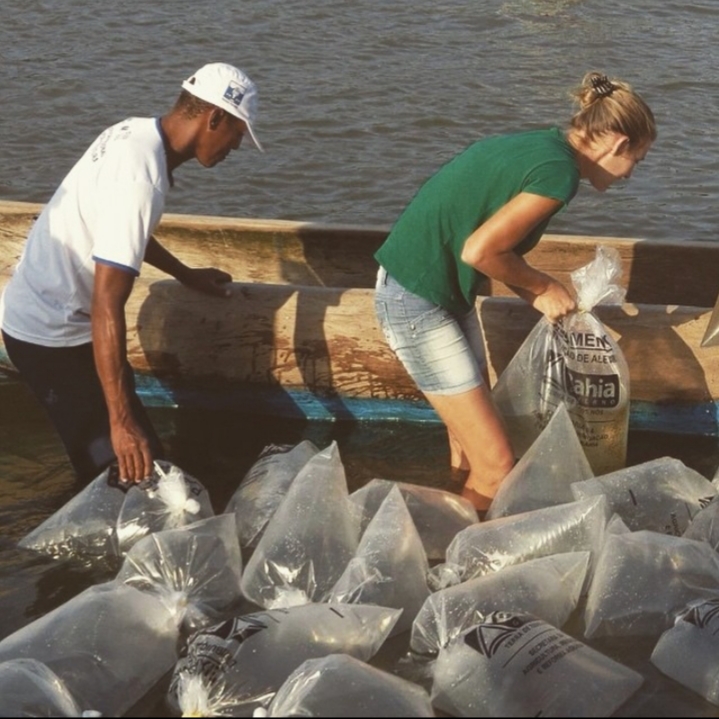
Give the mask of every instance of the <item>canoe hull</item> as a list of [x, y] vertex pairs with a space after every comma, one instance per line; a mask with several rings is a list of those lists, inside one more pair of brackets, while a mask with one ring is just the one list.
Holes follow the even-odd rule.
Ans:
[[[377, 266], [371, 256], [387, 232], [379, 228], [330, 228], [299, 223], [168, 216], [157, 231], [164, 244], [189, 265], [227, 267], [236, 279], [230, 299], [209, 298], [189, 290], [149, 267], [137, 281], [127, 307], [129, 357], [146, 403], [153, 405], [204, 405], [316, 419], [439, 421], [387, 345], [375, 318], [372, 287]], [[631, 421], [632, 428], [690, 434], [719, 435], [717, 424], [719, 393], [719, 350], [700, 347], [717, 291], [714, 268], [719, 267], [719, 245], [680, 242], [662, 246], [630, 240], [549, 236], [532, 252], [531, 264], [568, 282], [568, 273], [592, 259], [599, 241], [619, 248], [628, 278], [628, 297], [649, 297], [649, 302], [628, 303], [620, 307], [598, 307], [596, 312], [624, 352], [630, 369]], [[540, 316], [516, 296], [481, 297], [476, 306], [485, 334], [491, 379], [495, 382]], [[42, 206], [0, 202], [0, 238], [6, 249], [0, 261], [0, 291], [6, 282], [22, 248], [27, 230]], [[667, 281], [650, 283], [650, 268], [665, 268], [667, 261], [682, 265]], [[660, 303], [661, 299], [681, 296], [697, 302]], [[0, 362], [11, 369], [0, 347]]]

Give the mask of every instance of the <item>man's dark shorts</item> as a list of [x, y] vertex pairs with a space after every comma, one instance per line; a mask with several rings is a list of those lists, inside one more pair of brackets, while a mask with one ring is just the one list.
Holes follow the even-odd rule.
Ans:
[[[80, 482], [86, 484], [95, 478], [116, 459], [111, 443], [109, 419], [105, 399], [95, 366], [92, 343], [73, 347], [46, 347], [18, 340], [2, 332], [3, 341], [10, 360], [45, 408], [59, 434]], [[134, 413], [149, 439], [153, 456], [161, 459], [164, 455], [162, 445], [133, 387], [132, 398]], [[134, 376], [128, 365], [129, 377]]]

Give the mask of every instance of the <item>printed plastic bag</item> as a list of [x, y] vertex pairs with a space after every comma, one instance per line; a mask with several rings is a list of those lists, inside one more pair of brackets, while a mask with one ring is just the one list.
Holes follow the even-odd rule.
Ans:
[[223, 514], [177, 529], [160, 531], [142, 539], [130, 549], [117, 576], [116, 581], [159, 596], [173, 611], [184, 618], [185, 626], [192, 631], [218, 620], [220, 615], [233, 610], [240, 604], [242, 596], [240, 589], [242, 562], [234, 514]]
[[344, 653], [366, 662], [377, 652], [389, 635], [402, 610], [366, 605], [307, 604], [289, 608], [255, 613], [231, 620], [202, 631], [191, 638], [186, 655], [175, 666], [168, 692], [168, 699], [171, 706], [180, 708], [185, 716], [249, 716], [256, 707], [267, 707], [277, 691], [285, 681], [305, 660], [322, 657], [335, 653]]
[[363, 514], [361, 528], [363, 532], [393, 487], [398, 487], [419, 534], [429, 561], [444, 560], [448, 545], [458, 532], [479, 521], [476, 509], [469, 501], [454, 493], [440, 489], [382, 479], [373, 479], [350, 495], [350, 500], [361, 508]]
[[0, 662], [20, 658], [33, 659], [43, 663], [60, 678], [80, 706], [91, 708], [107, 716], [121, 716], [147, 694], [176, 663], [179, 634], [177, 619], [157, 597], [125, 585], [110, 582], [91, 587], [49, 613], [5, 638], [0, 644]]
[[258, 605], [267, 608], [287, 607], [323, 599], [334, 585], [355, 553], [359, 542], [359, 521], [356, 508], [349, 500], [346, 479], [337, 444], [333, 442], [329, 447], [313, 456], [295, 478], [285, 498], [274, 514], [245, 568], [242, 581], [242, 590], [246, 598]]
[[418, 685], [369, 665], [345, 654], [333, 654], [324, 658], [307, 660], [286, 680], [272, 701], [267, 716], [272, 717], [435, 717], [428, 693]]
[[446, 647], [466, 630], [482, 621], [484, 617], [500, 610], [531, 614], [557, 627], [562, 627], [577, 606], [588, 569], [590, 552], [570, 552], [536, 559], [435, 592], [425, 601], [412, 626], [410, 646], [415, 653], [431, 655]]
[[547, 426], [503, 481], [485, 517], [488, 520], [575, 501], [570, 484], [587, 479], [594, 475], [576, 433], [565, 404], [561, 402]]
[[239, 541], [242, 548], [251, 548], [255, 547], [268, 522], [285, 496], [292, 482], [298, 473], [319, 450], [311, 441], [305, 440], [296, 445], [268, 445], [245, 475], [226, 507], [225, 513], [234, 513], [236, 517]]
[[715, 551], [719, 551], [719, 497], [715, 497], [708, 505], [695, 514], [682, 536], [687, 539], [706, 542], [713, 547]]
[[356, 553], [331, 591], [327, 600], [331, 603], [360, 604], [371, 604], [402, 609], [402, 614], [394, 629], [394, 633], [401, 633], [410, 629], [415, 616], [430, 593], [427, 581], [429, 567], [423, 545], [398, 487], [393, 487], [370, 523], [360, 542]]
[[637, 691], [644, 681], [642, 675], [620, 664], [543, 621], [529, 615], [510, 612], [497, 612], [463, 634], [461, 638], [440, 652], [435, 669], [432, 697], [434, 707], [452, 716], [526, 717], [609, 717]]
[[719, 640], [719, 595], [716, 599], [694, 602], [678, 616], [673, 626], [663, 633], [651, 655], [651, 661], [661, 672], [700, 695], [709, 702], [719, 706]]
[[80, 709], [62, 681], [44, 664], [33, 659], [17, 659], [0, 663], [0, 717], [81, 717]]
[[598, 560], [588, 595], [584, 617], [586, 639], [598, 636], [659, 635], [672, 625], [675, 616], [692, 601], [713, 598], [719, 594], [719, 555], [707, 544], [650, 531], [607, 533], [606, 541]]
[[436, 590], [499, 571], [507, 567], [541, 557], [562, 553], [585, 550], [597, 554], [602, 547], [604, 540], [604, 532], [608, 519], [606, 501], [602, 496], [524, 513], [481, 523], [466, 529], [459, 533], [448, 549], [447, 562], [430, 569], [430, 586]]
[[610, 512], [618, 514], [632, 531], [651, 530], [681, 537], [694, 516], [717, 495], [717, 489], [710, 481], [678, 459], [663, 457], [598, 477], [576, 482], [571, 487], [571, 492], [577, 500], [602, 495], [606, 497]]
[[616, 284], [621, 274], [621, 261], [618, 250], [598, 245], [595, 260], [572, 273], [572, 279], [577, 295], [578, 310], [555, 324], [543, 317], [533, 329], [499, 378], [493, 390], [493, 398], [506, 423], [516, 454], [521, 457], [542, 431], [561, 402], [566, 404], [580, 441], [595, 475], [605, 474], [623, 467], [626, 461], [629, 412], [629, 369], [620, 347], [592, 311], [597, 304], [622, 304], [626, 291]]

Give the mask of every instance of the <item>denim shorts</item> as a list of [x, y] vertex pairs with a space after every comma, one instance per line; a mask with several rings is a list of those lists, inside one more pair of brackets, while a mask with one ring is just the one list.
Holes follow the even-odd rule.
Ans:
[[375, 304], [378, 320], [388, 343], [422, 392], [441, 395], [457, 394], [471, 390], [484, 384], [483, 373], [487, 369], [483, 335], [476, 309], [462, 316], [455, 315], [448, 310], [410, 292], [403, 287], [381, 267], [377, 277]]

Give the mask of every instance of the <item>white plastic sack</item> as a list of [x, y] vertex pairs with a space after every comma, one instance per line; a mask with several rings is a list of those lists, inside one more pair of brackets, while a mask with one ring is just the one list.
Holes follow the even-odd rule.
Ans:
[[662, 634], [651, 656], [651, 662], [666, 675], [698, 694], [711, 703], [719, 706], [719, 596], [714, 599], [694, 603], [678, 616], [674, 625]]
[[415, 653], [431, 655], [446, 647], [470, 627], [481, 622], [484, 617], [500, 610], [531, 614], [557, 627], [562, 627], [577, 606], [588, 568], [590, 552], [570, 552], [536, 559], [435, 592], [425, 601], [412, 626], [410, 647]]
[[78, 717], [82, 714], [80, 708], [63, 683], [47, 666], [33, 659], [17, 659], [0, 663], [0, 717]]
[[678, 536], [682, 535], [695, 515], [717, 495], [717, 490], [711, 482], [694, 470], [688, 467], [680, 460], [668, 457], [663, 457], [573, 484], [571, 490], [576, 500], [601, 495], [606, 497], [610, 510], [620, 516], [632, 531], [650, 530]]
[[691, 602], [704, 598], [712, 598], [719, 593], [719, 556], [708, 544], [649, 531], [639, 531], [628, 533], [608, 533], [596, 566], [585, 609], [585, 637], [635, 635], [659, 635], [673, 624], [675, 616]]
[[502, 482], [484, 519], [489, 520], [575, 501], [570, 484], [593, 477], [593, 473], [576, 433], [565, 404], [561, 403], [543, 431]]
[[621, 274], [621, 260], [616, 249], [598, 245], [595, 260], [572, 273], [572, 279], [577, 295], [578, 310], [553, 325], [544, 316], [533, 329], [497, 381], [492, 394], [498, 409], [505, 419], [516, 454], [521, 457], [539, 435], [560, 403], [566, 404], [579, 438], [595, 476], [617, 470], [625, 465], [628, 434], [629, 406], [629, 369], [619, 345], [592, 311], [599, 304], [622, 304], [626, 291], [617, 284]]
[[200, 628], [218, 620], [221, 614], [233, 610], [240, 602], [242, 597], [240, 586], [242, 571], [242, 562], [234, 514], [223, 514], [177, 529], [161, 531], [143, 538], [130, 549], [117, 576], [116, 581], [156, 594], [179, 616], [183, 616], [186, 626], [191, 630]]
[[427, 581], [429, 567], [421, 540], [398, 487], [393, 487], [365, 531], [356, 553], [326, 599], [331, 603], [357, 604], [371, 604], [402, 609], [402, 614], [394, 629], [394, 633], [401, 633], [410, 629], [415, 616], [430, 593]]
[[311, 441], [305, 440], [294, 446], [288, 445], [268, 445], [245, 475], [226, 506], [225, 513], [234, 513], [236, 517], [239, 541], [242, 548], [251, 548], [255, 547], [268, 522], [285, 496], [292, 482], [298, 473], [319, 450]]
[[246, 716], [259, 706], [268, 706], [274, 695], [293, 671], [307, 659], [323, 657], [333, 653], [344, 653], [366, 662], [377, 652], [389, 635], [401, 610], [365, 605], [308, 604], [284, 609], [259, 612], [225, 622], [196, 634], [189, 643], [186, 656], [176, 664], [168, 694], [171, 706], [179, 707], [185, 716]]
[[616, 662], [545, 622], [528, 615], [504, 612], [498, 612], [464, 634], [460, 639], [441, 651], [435, 667], [432, 700], [436, 708], [452, 716], [495, 717], [609, 717], [644, 683], [642, 675]]
[[350, 503], [344, 469], [335, 441], [329, 447], [313, 456], [295, 478], [285, 498], [274, 514], [245, 568], [241, 585], [244, 596], [259, 606], [270, 608], [287, 607], [323, 599], [334, 585], [355, 553], [359, 542], [359, 521], [356, 508]]
[[111, 582], [91, 587], [51, 612], [7, 637], [0, 644], [0, 662], [18, 658], [34, 659], [43, 663], [58, 676], [79, 705], [99, 711], [105, 716], [121, 716], [147, 694], [176, 663], [179, 634], [176, 618], [157, 597], [125, 585]]
[[362, 509], [361, 533], [365, 531], [367, 526], [392, 488], [396, 485], [400, 491], [419, 534], [429, 561], [444, 560], [447, 547], [459, 531], [479, 522], [476, 510], [470, 502], [457, 494], [440, 489], [382, 479], [373, 479], [350, 495], [350, 500]]
[[413, 717], [435, 717], [428, 693], [420, 686], [376, 668], [345, 654], [333, 654], [324, 658], [305, 661], [286, 681], [278, 691], [269, 708], [268, 716], [273, 717]]
[[444, 588], [476, 577], [483, 576], [526, 561], [555, 554], [586, 550], [596, 555], [603, 545], [605, 527], [608, 520], [605, 500], [602, 496], [524, 513], [489, 521], [468, 528], [459, 533], [448, 549], [447, 562], [430, 570], [430, 585], [434, 590]]

